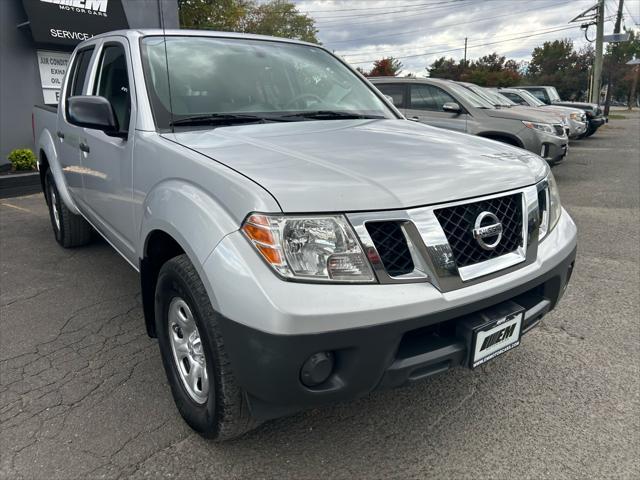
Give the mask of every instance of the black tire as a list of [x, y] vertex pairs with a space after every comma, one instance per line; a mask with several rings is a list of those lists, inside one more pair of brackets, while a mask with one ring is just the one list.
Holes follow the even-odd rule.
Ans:
[[65, 248], [69, 248], [81, 246], [88, 244], [92, 238], [92, 228], [84, 218], [79, 215], [75, 215], [69, 210], [61, 199], [51, 170], [47, 170], [45, 178], [45, 185], [46, 189], [45, 193], [53, 231], [57, 242]]
[[596, 132], [598, 128], [594, 127], [593, 128], [590, 124], [587, 130], [587, 131], [584, 136], [586, 137], [590, 137], [591, 136]]
[[[258, 423], [251, 417], [244, 393], [237, 383], [231, 369], [217, 321], [218, 314], [213, 309], [204, 286], [188, 257], [183, 254], [167, 261], [161, 268], [155, 290], [155, 319], [159, 345], [163, 363], [176, 406], [184, 419], [192, 428], [204, 437], [220, 441], [237, 437], [256, 427]], [[199, 403], [194, 400], [185, 387], [174, 356], [170, 339], [169, 316], [170, 305], [174, 299], [181, 299], [186, 302], [198, 330], [205, 359], [205, 366], [209, 382], [208, 394], [204, 403]]]
[[510, 145], [517, 147], [522, 148], [518, 143], [517, 141], [513, 139], [508, 137], [496, 136], [488, 136], [486, 137], [482, 137], [492, 140]]

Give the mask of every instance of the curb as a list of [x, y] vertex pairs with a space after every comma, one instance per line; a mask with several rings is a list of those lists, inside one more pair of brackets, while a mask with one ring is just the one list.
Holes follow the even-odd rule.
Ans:
[[35, 171], [30, 173], [5, 175], [0, 176], [0, 198], [8, 198], [41, 192], [40, 173]]

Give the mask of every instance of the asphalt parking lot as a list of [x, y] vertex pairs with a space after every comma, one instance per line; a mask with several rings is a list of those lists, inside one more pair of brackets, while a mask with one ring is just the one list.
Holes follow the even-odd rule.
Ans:
[[460, 368], [404, 389], [376, 392], [362, 399], [270, 422], [242, 438], [223, 444], [210, 443], [190, 431], [175, 409], [155, 341], [147, 338], [142, 318], [137, 274], [105, 242], [97, 241], [85, 248], [64, 251], [54, 241], [42, 195], [0, 200], [1, 269], [0, 370], [0, 479], [143, 478], [551, 478], [638, 478], [640, 474], [640, 241], [640, 115], [617, 111], [627, 118], [614, 119], [591, 138], [572, 143], [569, 158], [554, 170], [565, 206], [579, 226], [579, 251], [573, 280], [559, 308], [523, 340], [522, 346], [475, 371]]

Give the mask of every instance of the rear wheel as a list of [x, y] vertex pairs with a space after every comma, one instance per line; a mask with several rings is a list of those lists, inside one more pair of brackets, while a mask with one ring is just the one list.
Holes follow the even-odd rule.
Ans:
[[176, 405], [184, 419], [191, 427], [205, 437], [220, 440], [225, 440], [236, 437], [254, 428], [257, 424], [250, 415], [243, 391], [237, 384], [228, 360], [223, 340], [218, 327], [217, 314], [212, 307], [207, 293], [195, 269], [185, 254], [167, 261], [161, 268], [157, 282], [155, 298], [155, 319], [159, 345], [163, 363]]
[[45, 192], [49, 210], [52, 227], [57, 242], [63, 247], [68, 248], [80, 246], [88, 244], [91, 240], [92, 228], [83, 217], [74, 214], [69, 210], [61, 199], [52, 173], [48, 169], [45, 179]]

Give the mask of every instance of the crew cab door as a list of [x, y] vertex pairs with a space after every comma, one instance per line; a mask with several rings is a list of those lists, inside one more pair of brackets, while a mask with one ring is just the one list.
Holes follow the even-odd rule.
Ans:
[[134, 264], [137, 263], [134, 246], [135, 233], [134, 228], [132, 194], [132, 163], [135, 108], [132, 72], [128, 44], [123, 40], [106, 40], [99, 46], [91, 91], [87, 94], [102, 96], [110, 101], [119, 125], [119, 136], [107, 134], [100, 130], [84, 128], [82, 142], [80, 146], [83, 169], [83, 199], [89, 219], [120, 252]]
[[94, 45], [77, 51], [71, 65], [65, 87], [64, 101], [60, 103], [57, 120], [57, 141], [58, 159], [68, 188], [75, 201], [82, 197], [82, 169], [81, 158], [79, 150], [80, 140], [83, 133], [83, 129], [67, 122], [67, 104], [66, 99], [70, 97], [84, 94], [89, 82], [89, 68], [95, 49]]
[[439, 87], [432, 85], [415, 83], [409, 85], [409, 89], [408, 106], [405, 112], [406, 117], [410, 119], [415, 119], [426, 124], [447, 129], [466, 132], [467, 113], [451, 113], [443, 110], [444, 103], [460, 103], [449, 94]]

